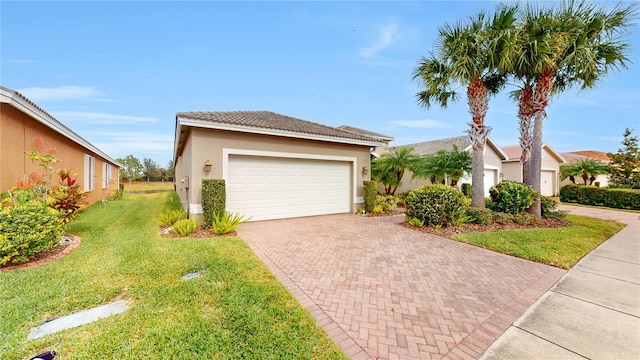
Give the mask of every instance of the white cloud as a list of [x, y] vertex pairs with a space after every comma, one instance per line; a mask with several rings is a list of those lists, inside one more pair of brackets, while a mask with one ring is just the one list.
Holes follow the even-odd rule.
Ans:
[[158, 119], [151, 117], [145, 117], [126, 115], [120, 115], [104, 113], [86, 112], [74, 112], [69, 111], [65, 112], [54, 112], [53, 115], [62, 120], [72, 121], [77, 120], [81, 120], [85, 123], [94, 124], [119, 124], [142, 123], [156, 122]]
[[60, 86], [58, 87], [34, 87], [19, 89], [17, 91], [23, 94], [30, 99], [34, 101], [51, 100], [85, 99], [92, 100], [101, 100], [101, 92], [92, 87], [82, 86]]
[[377, 38], [373, 42], [373, 44], [368, 47], [362, 48], [359, 50], [359, 54], [361, 57], [368, 58], [373, 57], [377, 53], [382, 50], [390, 46], [397, 38], [398, 26], [395, 21], [380, 28]]
[[402, 127], [415, 128], [445, 128], [450, 127], [449, 125], [439, 121], [428, 119], [422, 120], [395, 120], [390, 122], [391, 124]]

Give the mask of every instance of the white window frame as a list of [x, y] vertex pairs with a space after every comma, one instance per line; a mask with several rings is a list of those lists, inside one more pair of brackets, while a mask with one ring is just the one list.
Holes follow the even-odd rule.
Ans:
[[111, 165], [107, 163], [103, 163], [102, 170], [102, 189], [108, 189], [112, 180], [112, 167]]
[[95, 157], [91, 156], [87, 154], [84, 154], [84, 191], [87, 192], [91, 191], [95, 189]]

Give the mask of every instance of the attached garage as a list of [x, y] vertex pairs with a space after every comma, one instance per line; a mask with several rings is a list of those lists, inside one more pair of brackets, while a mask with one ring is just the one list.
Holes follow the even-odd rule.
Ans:
[[266, 111], [241, 111], [237, 112], [190, 112], [177, 114], [174, 161], [177, 182], [176, 188], [182, 204], [190, 216], [202, 217], [201, 188], [203, 179], [224, 179], [226, 188], [226, 210], [251, 217], [251, 221], [354, 212], [363, 205], [363, 180], [370, 180], [371, 151], [384, 143], [376, 138]]
[[264, 220], [339, 213], [347, 213], [351, 211], [351, 162], [308, 159], [256, 156], [230, 155], [228, 162], [227, 189], [227, 211], [243, 213], [255, 220]]

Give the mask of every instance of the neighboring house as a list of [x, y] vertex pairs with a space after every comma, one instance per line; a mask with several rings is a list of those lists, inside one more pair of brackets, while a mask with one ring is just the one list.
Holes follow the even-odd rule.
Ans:
[[[599, 151], [591, 150], [587, 150], [583, 151], [578, 151], [563, 153], [561, 155], [565, 160], [565, 164], [570, 164], [574, 162], [589, 158], [599, 160], [605, 164], [609, 164], [611, 161], [607, 153]], [[609, 182], [609, 174], [601, 174], [596, 177], [594, 184], [597, 182], [600, 187], [607, 187]], [[560, 187], [571, 183], [570, 179], [561, 180]], [[576, 184], [583, 184], [583, 181], [581, 177], [575, 178]]]
[[[559, 170], [560, 166], [564, 161], [564, 158], [547, 144], [543, 144], [542, 147], [541, 177], [540, 193], [545, 196], [554, 196], [558, 195], [560, 186], [560, 174]], [[519, 182], [523, 182], [523, 171], [520, 162], [522, 151], [519, 145], [507, 146], [502, 148], [504, 152], [508, 155], [508, 159], [504, 161], [502, 166], [503, 170], [503, 180], [507, 180]]]
[[[262, 220], [339, 213], [356, 212], [363, 203], [363, 180], [370, 180], [371, 148], [384, 145], [379, 139], [267, 111], [236, 111], [232, 112], [182, 112], [177, 114], [174, 153], [176, 188], [183, 206], [190, 216], [202, 215], [201, 196], [202, 179], [224, 179], [226, 183], [226, 211], [238, 212], [255, 220]], [[212, 165], [208, 171], [205, 162]]]
[[[501, 181], [500, 176], [502, 169], [502, 162], [508, 158], [500, 147], [495, 144], [491, 139], [487, 139], [484, 154], [484, 190], [485, 196], [489, 197], [489, 188], [495, 185]], [[472, 152], [471, 142], [468, 135], [455, 137], [399, 146], [402, 147], [413, 147], [415, 155], [431, 155], [436, 153], [441, 150], [450, 151], [456, 146], [458, 150]], [[403, 177], [401, 185], [395, 193], [398, 194], [432, 183], [426, 179], [411, 179], [413, 175], [411, 171], [407, 170]], [[459, 188], [462, 183], [471, 183], [472, 177], [470, 173], [464, 176], [458, 182]]]
[[[110, 193], [118, 189], [119, 173], [120, 164], [49, 114], [44, 110], [18, 92], [4, 87], [0, 87], [0, 192], [7, 191], [33, 171], [39, 173], [43, 171], [27, 157], [25, 153], [33, 149], [33, 138], [40, 137], [43, 141], [45, 149], [56, 148], [56, 157], [63, 160], [53, 166], [58, 169], [70, 169], [77, 173], [77, 180], [88, 195], [87, 202], [92, 203], [99, 201]], [[60, 181], [54, 177], [53, 181]]]
[[379, 157], [388, 150], [390, 142], [395, 140], [395, 138], [391, 136], [370, 131], [366, 130], [345, 125], [343, 125], [338, 127], [338, 129], [370, 137], [380, 141], [384, 144], [375, 148], [371, 154], [375, 157]]

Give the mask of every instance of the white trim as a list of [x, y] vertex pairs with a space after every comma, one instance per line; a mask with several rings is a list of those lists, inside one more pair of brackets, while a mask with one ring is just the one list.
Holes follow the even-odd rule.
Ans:
[[0, 98], [1, 102], [11, 105], [16, 109], [49, 128], [69, 139], [88, 150], [96, 154], [105, 160], [120, 168], [122, 165], [92, 144], [73, 131], [18, 92], [4, 87], [0, 87]]
[[383, 146], [382, 142], [369, 141], [336, 137], [332, 136], [312, 134], [289, 131], [274, 129], [270, 129], [246, 126], [219, 123], [183, 118], [178, 116], [178, 126], [176, 130], [176, 134], [179, 135], [180, 128], [182, 125], [187, 126], [221, 130], [267, 135], [305, 139], [348, 144], [370, 146]]
[[486, 164], [484, 166], [485, 171], [486, 170], [500, 170], [500, 168], [492, 165]]
[[356, 157], [326, 155], [302, 153], [297, 153], [279, 152], [255, 150], [242, 149], [222, 148], [222, 178], [228, 183], [228, 171], [229, 155], [240, 155], [264, 157], [274, 157], [298, 159], [323, 160], [330, 161], [337, 161], [352, 162], [352, 173], [353, 181], [352, 185], [353, 203], [357, 203], [357, 169], [358, 169]]
[[192, 215], [200, 215], [204, 213], [203, 209], [202, 204], [196, 203], [189, 203], [189, 214]]

